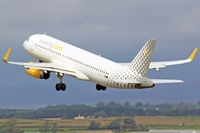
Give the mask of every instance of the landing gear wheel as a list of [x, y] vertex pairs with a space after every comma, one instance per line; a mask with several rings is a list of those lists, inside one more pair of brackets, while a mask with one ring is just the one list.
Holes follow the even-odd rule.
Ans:
[[103, 91], [107, 90], [105, 89], [107, 88], [98, 84], [96, 86], [96, 90], [98, 91], [102, 90]]
[[66, 84], [61, 83], [57, 83], [59, 84], [56, 84], [56, 90], [59, 91], [61, 90], [64, 91], [66, 90]]
[[59, 91], [61, 90], [61, 85], [60, 84], [56, 84], [56, 90]]
[[101, 90], [101, 88], [99, 84], [96, 85], [96, 90], [99, 91]]
[[61, 86], [61, 90], [64, 91], [66, 90], [66, 84], [62, 84]]
[[102, 91], [105, 91], [106, 89], [106, 87], [102, 87]]
[[60, 82], [61, 83], [56, 84], [56, 90], [59, 91], [61, 90], [64, 91], [66, 90], [66, 84], [62, 83], [62, 81], [64, 74], [60, 73], [56, 73], [58, 78], [59, 78]]
[[97, 91], [100, 91], [102, 89], [100, 88], [96, 88]]

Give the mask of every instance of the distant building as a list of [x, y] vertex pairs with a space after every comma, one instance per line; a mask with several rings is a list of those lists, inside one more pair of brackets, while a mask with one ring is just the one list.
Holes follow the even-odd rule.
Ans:
[[150, 133], [200, 133], [200, 130], [149, 130]]
[[75, 120], [86, 119], [84, 118], [86, 117], [82, 116], [79, 115], [74, 118]]

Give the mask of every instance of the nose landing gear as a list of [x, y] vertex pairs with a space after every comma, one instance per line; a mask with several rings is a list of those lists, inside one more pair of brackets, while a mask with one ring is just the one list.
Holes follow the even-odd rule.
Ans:
[[58, 73], [57, 75], [58, 79], [59, 77], [60, 83], [56, 84], [56, 90], [59, 91], [61, 90], [64, 91], [66, 90], [66, 84], [62, 83], [62, 81], [64, 74], [60, 73]]

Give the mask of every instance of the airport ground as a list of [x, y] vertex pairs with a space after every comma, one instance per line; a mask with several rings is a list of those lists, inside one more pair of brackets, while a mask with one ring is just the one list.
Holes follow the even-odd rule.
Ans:
[[[17, 119], [17, 127], [21, 128], [24, 131], [29, 132], [33, 132], [38, 131], [41, 126], [46, 122], [47, 122], [47, 120], [49, 125], [53, 125], [55, 122], [57, 125], [58, 130], [57, 133], [70, 133], [81, 132], [79, 133], [91, 132], [87, 130], [90, 125], [90, 122], [93, 121], [100, 123], [101, 127], [103, 127], [107, 125], [117, 118], [121, 118], [123, 119], [125, 117], [109, 117], [107, 118], [94, 118], [76, 119], [78, 120], [72, 119], [51, 118], [49, 118], [36, 120], [26, 119]], [[143, 127], [139, 130], [147, 131], [151, 129], [194, 129], [199, 130], [200, 128], [200, 116], [173, 117], [165, 116], [135, 116], [134, 119], [136, 122], [137, 126]], [[112, 132], [111, 130], [107, 130], [93, 131], [95, 130], [91, 131], [94, 133], [103, 133]], [[10, 119], [0, 119], [0, 125], [1, 125]], [[127, 133], [131, 132], [132, 131], [127, 131]]]

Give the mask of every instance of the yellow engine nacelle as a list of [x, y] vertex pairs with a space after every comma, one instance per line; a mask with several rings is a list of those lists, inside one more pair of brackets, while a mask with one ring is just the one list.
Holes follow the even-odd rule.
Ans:
[[[32, 68], [27, 68], [25, 69], [26, 73], [27, 73], [31, 76], [39, 79], [48, 79], [50, 77], [50, 73], [49, 72], [45, 73], [44, 71], [38, 69]], [[32, 63], [34, 62], [30, 62], [28, 63]]]
[[26, 73], [27, 73], [33, 77], [41, 79], [40, 72], [40, 71], [41, 70], [32, 68], [30, 69], [26, 68], [25, 71], [26, 69]]
[[50, 77], [50, 73], [49, 72], [45, 73], [45, 72], [38, 69], [33, 68], [27, 69], [29, 68], [24, 69], [26, 70], [26, 74], [27, 72], [30, 76], [40, 79], [48, 79]]

